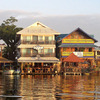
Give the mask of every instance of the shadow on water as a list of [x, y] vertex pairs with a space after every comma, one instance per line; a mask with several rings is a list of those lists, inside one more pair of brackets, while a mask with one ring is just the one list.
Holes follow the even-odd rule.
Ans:
[[[21, 75], [23, 76], [17, 75], [8, 75], [4, 76], [0, 75], [0, 100], [99, 100], [100, 98], [100, 74], [96, 75], [85, 75], [81, 76], [77, 75], [76, 76], [72, 75], [63, 76], [57, 75], [54, 76], [50, 75], [34, 75], [36, 76], [28, 75]], [[12, 97], [14, 96], [20, 96], [18, 97]], [[11, 97], [6, 97], [8, 96], [13, 96]]]

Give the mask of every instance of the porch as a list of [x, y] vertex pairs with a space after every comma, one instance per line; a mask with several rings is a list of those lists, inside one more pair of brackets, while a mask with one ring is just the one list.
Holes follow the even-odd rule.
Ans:
[[35, 58], [33, 57], [29, 57], [31, 58], [23, 57], [25, 58], [21, 57], [19, 60], [21, 68], [21, 74], [31, 74], [29, 75], [33, 74], [31, 75], [38, 74], [55, 74], [60, 72], [60, 68], [59, 59], [58, 59], [55, 57], [44, 57], [46, 58], [42, 57], [38, 57], [40, 58], [36, 57]]
[[63, 60], [63, 64], [64, 68], [63, 66], [63, 71], [65, 75], [68, 74], [77, 75], [81, 75], [83, 73], [82, 70], [83, 66], [82, 68], [82, 62], [85, 62], [74, 54], [72, 52], [68, 57]]
[[64, 69], [64, 74], [67, 75], [82, 75], [83, 74], [82, 69], [75, 66], [75, 67], [66, 66]]

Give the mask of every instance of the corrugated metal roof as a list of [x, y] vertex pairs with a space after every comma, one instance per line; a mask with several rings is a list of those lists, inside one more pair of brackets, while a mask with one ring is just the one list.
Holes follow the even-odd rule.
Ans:
[[25, 28], [22, 30], [16, 33], [19, 34], [26, 34], [24, 35], [28, 34], [26, 35], [39, 34], [37, 33], [41, 34], [39, 33], [46, 34], [55, 34], [59, 35], [60, 33], [55, 31], [55, 30], [52, 29], [39, 22], [37, 22], [33, 24], [26, 28]]
[[14, 62], [3, 57], [0, 57], [0, 63], [11, 63]]
[[96, 45], [92, 44], [62, 44], [58, 47], [98, 47]]
[[39, 57], [41, 58], [35, 57], [20, 57], [18, 60], [18, 62], [39, 62], [37, 63], [42, 62], [46, 62], [50, 63], [51, 62], [60, 62], [58, 61], [60, 60], [55, 57]]
[[60, 40], [69, 34], [61, 34], [55, 38], [57, 39], [55, 40]]

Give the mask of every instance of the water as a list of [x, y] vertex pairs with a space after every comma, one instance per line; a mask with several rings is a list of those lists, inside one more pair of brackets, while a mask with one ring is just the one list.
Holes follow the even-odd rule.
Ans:
[[[21, 75], [10, 75], [4, 76], [0, 75], [0, 100], [100, 100], [100, 74], [96, 74], [98, 75], [85, 75], [81, 76], [77, 75], [76, 76], [72, 75], [63, 76], [57, 75], [54, 76], [50, 75], [37, 75], [35, 76], [29, 75], [23, 76], [25, 75], [19, 76]], [[21, 96], [19, 97], [6, 97], [8, 96]]]

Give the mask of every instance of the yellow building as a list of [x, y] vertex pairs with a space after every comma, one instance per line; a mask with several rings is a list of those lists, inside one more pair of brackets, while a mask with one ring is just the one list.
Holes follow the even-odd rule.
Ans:
[[96, 47], [95, 50], [95, 61], [97, 66], [100, 67], [100, 47]]
[[[69, 34], [67, 34], [59, 35], [57, 38], [57, 43], [59, 44], [58, 48], [59, 46], [59, 53], [57, 54], [61, 54], [59, 56], [61, 61], [64, 62], [65, 66], [68, 66], [65, 69], [73, 66], [75, 69], [75, 67], [77, 68], [81, 67], [80, 68], [92, 67], [94, 63], [94, 48], [97, 46], [93, 44], [97, 42], [97, 40], [96, 39], [82, 30], [83, 29], [77, 28], [77, 29], [73, 31]], [[80, 66], [79, 62], [83, 63]], [[72, 69], [73, 71], [73, 68]]]
[[[18, 60], [19, 63], [21, 63], [21, 67], [22, 73], [30, 73], [34, 72], [39, 74], [48, 73], [52, 72], [55, 68], [56, 69], [57, 64], [59, 63], [59, 58], [58, 60], [55, 56], [55, 52], [56, 44], [55, 37], [59, 35], [60, 33], [46, 26], [39, 22], [34, 23], [33, 25], [29, 26], [26, 28], [18, 32], [17, 35], [20, 35], [20, 46], [19, 44], [18, 49], [20, 49], [20, 56]], [[31, 67], [28, 67], [29, 66]]]

